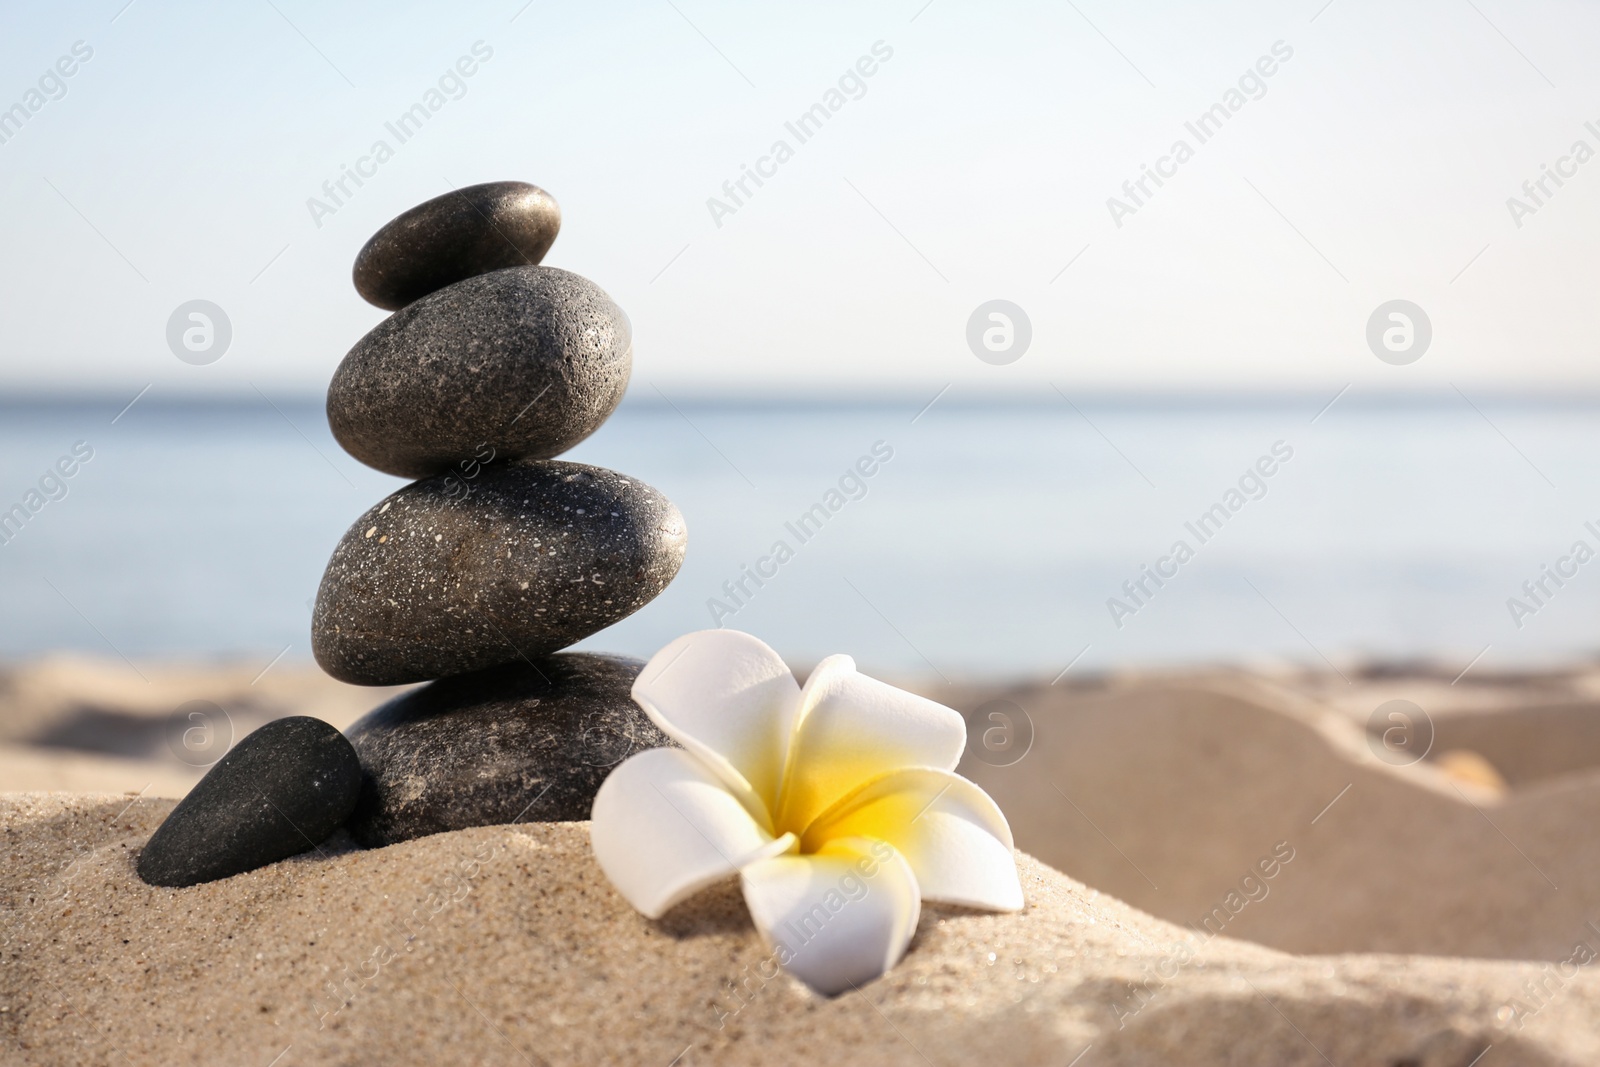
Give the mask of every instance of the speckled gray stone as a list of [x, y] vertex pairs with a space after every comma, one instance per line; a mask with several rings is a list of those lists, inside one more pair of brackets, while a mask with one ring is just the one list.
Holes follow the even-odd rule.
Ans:
[[275, 720], [250, 733], [217, 762], [169, 814], [138, 856], [137, 871], [144, 881], [155, 886], [184, 887], [232, 876], [306, 851], [321, 843], [348, 817], [356, 804], [362, 777], [357, 755], [343, 734], [327, 723], [304, 715]]
[[324, 574], [312, 618], [312, 646], [318, 662], [333, 677], [356, 684], [391, 685], [441, 677], [555, 652], [625, 617], [653, 599], [675, 577], [686, 548], [686, 529], [680, 513], [662, 494], [642, 482], [605, 469], [560, 461], [524, 461], [478, 467], [475, 478], [454, 474], [422, 480], [401, 489], [365, 513], [340, 540]]
[[412, 479], [442, 473], [470, 459], [552, 458], [577, 444], [600, 426], [620, 402], [632, 371], [631, 327], [624, 313], [597, 285], [573, 273], [546, 267], [514, 267], [466, 279], [415, 301], [377, 326], [352, 348], [334, 373], [327, 396], [327, 414], [334, 436], [353, 457], [380, 470]]
[[439, 832], [513, 822], [587, 820], [594, 795], [613, 767], [635, 752], [672, 743], [630, 698], [630, 687], [643, 664], [636, 660], [585, 653], [565, 653], [437, 681], [390, 700], [348, 729], [364, 770], [360, 800], [348, 826], [362, 845], [375, 847]]
[[440, 196], [409, 209], [381, 228], [359, 252], [353, 268], [353, 283], [362, 297], [379, 307], [393, 311], [450, 284], [497, 269], [539, 264], [558, 234], [561, 220], [559, 207], [549, 193], [524, 181], [503, 181], [470, 186]]

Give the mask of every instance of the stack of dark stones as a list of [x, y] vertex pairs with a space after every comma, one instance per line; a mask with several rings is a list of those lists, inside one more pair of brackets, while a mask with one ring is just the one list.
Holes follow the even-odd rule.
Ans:
[[594, 795], [612, 767], [635, 751], [670, 743], [630, 699], [639, 660], [560, 650], [628, 616], [658, 595], [678, 572], [687, 541], [677, 508], [651, 487], [610, 470], [552, 459], [592, 434], [618, 406], [632, 371], [631, 327], [624, 313], [598, 286], [574, 273], [538, 265], [558, 233], [559, 209], [548, 193], [524, 182], [498, 182], [459, 190], [408, 210], [379, 231], [358, 254], [355, 287], [369, 302], [395, 312], [350, 349], [331, 382], [326, 407], [334, 435], [351, 455], [379, 470], [414, 480], [367, 511], [344, 535], [326, 568], [313, 611], [313, 651], [324, 670], [342, 681], [379, 687], [427, 681], [366, 715], [344, 735], [320, 720], [297, 716], [267, 724], [234, 747], [172, 812], [140, 854], [138, 872], [153, 885], [186, 886], [236, 874], [317, 847], [342, 825], [368, 848], [475, 825], [587, 819]]
[[468, 826], [587, 818], [594, 794], [612, 766], [635, 751], [668, 743], [629, 697], [639, 661], [560, 650], [631, 614], [657, 596], [675, 576], [685, 552], [686, 530], [678, 510], [655, 489], [610, 470], [552, 459], [591, 435], [619, 405], [632, 370], [631, 324], [600, 287], [576, 274], [538, 264], [558, 234], [560, 211], [547, 192], [523, 182], [499, 182], [462, 189], [419, 205], [385, 225], [358, 254], [355, 287], [369, 302], [395, 312], [351, 348], [332, 378], [326, 406], [334, 436], [351, 455], [376, 469], [415, 480], [364, 513], [335, 548], [318, 591], [312, 625], [313, 653], [329, 675], [354, 684], [383, 686], [433, 680], [375, 710], [346, 731], [361, 761], [362, 791], [348, 825], [357, 842], [371, 847]]

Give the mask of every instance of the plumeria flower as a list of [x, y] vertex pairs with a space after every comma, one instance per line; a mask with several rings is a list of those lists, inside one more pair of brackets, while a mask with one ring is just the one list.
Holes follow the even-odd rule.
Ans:
[[857, 673], [852, 658], [838, 654], [822, 661], [801, 687], [776, 652], [747, 633], [712, 629], [680, 637], [653, 657], [633, 684], [633, 697], [663, 731], [682, 747], [642, 751], [618, 766], [604, 782], [593, 804], [591, 833], [596, 859], [612, 883], [635, 908], [651, 919], [737, 871], [752, 920], [783, 966], [819, 993], [833, 995], [882, 975], [902, 957], [916, 929], [922, 899], [1008, 912], [1023, 906], [1010, 829], [993, 799], [953, 771], [965, 746], [965, 722], [951, 709]]

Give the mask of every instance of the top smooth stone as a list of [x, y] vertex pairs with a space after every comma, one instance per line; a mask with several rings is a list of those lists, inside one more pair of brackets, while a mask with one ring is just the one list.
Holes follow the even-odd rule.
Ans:
[[409, 479], [471, 469], [492, 459], [549, 459], [569, 449], [598, 429], [622, 400], [632, 368], [631, 326], [622, 310], [593, 282], [556, 267], [510, 267], [460, 281], [413, 303], [381, 322], [352, 348], [337, 368], [329, 385], [326, 410], [333, 435], [348, 453], [373, 468]]
[[381, 228], [360, 251], [354, 264], [353, 281], [362, 298], [381, 308], [394, 311], [450, 284], [500, 268], [539, 265], [558, 234], [561, 219], [558, 205], [548, 192], [526, 182], [504, 181], [466, 187], [425, 202], [406, 211]]

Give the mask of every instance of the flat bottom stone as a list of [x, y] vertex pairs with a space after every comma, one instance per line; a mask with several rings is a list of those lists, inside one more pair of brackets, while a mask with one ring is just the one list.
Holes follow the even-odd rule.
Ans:
[[588, 653], [562, 653], [435, 681], [391, 700], [347, 729], [363, 770], [360, 796], [348, 824], [353, 837], [365, 847], [377, 847], [431, 834], [485, 825], [587, 819], [595, 792], [613, 768], [635, 752], [672, 743], [631, 699], [631, 685], [644, 664], [639, 660]]

